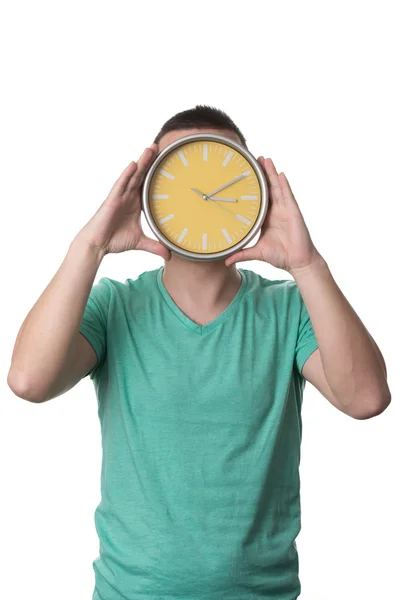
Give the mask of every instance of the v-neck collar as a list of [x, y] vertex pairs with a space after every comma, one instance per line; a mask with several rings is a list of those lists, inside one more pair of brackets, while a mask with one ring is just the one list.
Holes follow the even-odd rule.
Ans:
[[171, 297], [166, 288], [162, 279], [164, 268], [162, 265], [158, 270], [157, 275], [157, 281], [158, 287], [164, 299], [170, 308], [179, 319], [188, 327], [199, 334], [203, 334], [209, 331], [218, 325], [222, 324], [232, 313], [240, 301], [247, 287], [247, 276], [244, 269], [238, 268], [238, 270], [242, 277], [242, 280], [239, 289], [231, 302], [215, 319], [204, 325], [200, 325], [188, 317], [178, 306]]

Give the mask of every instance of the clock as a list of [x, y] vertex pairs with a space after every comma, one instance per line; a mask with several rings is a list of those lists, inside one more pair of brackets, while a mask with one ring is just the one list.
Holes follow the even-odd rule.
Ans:
[[214, 260], [224, 258], [242, 248], [254, 237], [261, 227], [268, 208], [268, 188], [266, 178], [256, 158], [240, 144], [227, 137], [217, 134], [200, 134], [187, 135], [171, 143], [158, 154], [146, 173], [142, 188], [142, 208], [149, 226], [157, 238], [174, 253], [191, 260]]

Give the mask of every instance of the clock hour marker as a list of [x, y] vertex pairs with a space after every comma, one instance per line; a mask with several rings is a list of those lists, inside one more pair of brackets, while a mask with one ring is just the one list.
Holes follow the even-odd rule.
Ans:
[[163, 175], [167, 177], [172, 180], [175, 178], [173, 175], [162, 169], [161, 168], [160, 173]]
[[183, 164], [185, 165], [183, 166], [188, 166], [188, 162], [183, 152], [184, 151], [179, 151], [178, 154], [181, 159]]
[[238, 214], [236, 214], [236, 218], [242, 222], [248, 225], [252, 224], [250, 223], [252, 222], [242, 216]]
[[169, 197], [169, 195], [167, 194], [153, 194], [152, 197], [153, 200], [162, 199], [168, 199]]
[[207, 249], [207, 233], [203, 233], [202, 238], [202, 249], [205, 250]]
[[233, 155], [233, 153], [231, 150], [227, 155], [222, 164], [222, 166], [224, 166], [225, 167], [228, 163]]
[[208, 146], [209, 145], [205, 144], [203, 146], [203, 159], [204, 161], [208, 161]]
[[188, 228], [184, 228], [181, 233], [177, 241], [178, 243], [182, 242], [182, 241], [186, 235], [186, 234], [188, 230]]
[[227, 230], [225, 229], [227, 228], [223, 228], [222, 231], [223, 234], [228, 242], [228, 243], [232, 243], [232, 239], [231, 239]]
[[251, 170], [248, 170], [244, 172], [243, 175], [246, 176], [250, 175], [251, 174]]
[[245, 195], [240, 197], [242, 198], [240, 199], [245, 200], [257, 200], [258, 198], [258, 196], [256, 195]]
[[174, 218], [174, 214], [171, 214], [163, 218], [159, 221], [159, 224], [162, 224], [168, 221], [173, 218]]

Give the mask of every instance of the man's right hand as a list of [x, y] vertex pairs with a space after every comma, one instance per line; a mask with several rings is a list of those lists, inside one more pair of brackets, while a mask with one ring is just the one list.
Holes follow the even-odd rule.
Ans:
[[92, 218], [80, 231], [77, 237], [105, 254], [112, 253], [118, 253], [134, 249], [147, 251], [162, 256], [166, 261], [171, 258], [170, 250], [160, 242], [146, 236], [143, 232], [141, 225], [141, 187], [146, 173], [158, 150], [158, 145], [154, 143], [145, 150], [137, 162], [130, 163], [115, 183], [106, 199]]
[[26, 317], [18, 333], [13, 352], [7, 380], [9, 386], [17, 396], [33, 402], [43, 402], [60, 395], [70, 389], [96, 365], [98, 358], [95, 350], [80, 331], [82, 319], [97, 271], [105, 254], [137, 249], [148, 251], [161, 256], [168, 261], [171, 257], [170, 252], [163, 244], [144, 235], [140, 221], [142, 207], [140, 193], [145, 174], [158, 149], [157, 144], [153, 144], [143, 152], [137, 163], [131, 163], [116, 182], [107, 198], [92, 218], [76, 235], [60, 267]]

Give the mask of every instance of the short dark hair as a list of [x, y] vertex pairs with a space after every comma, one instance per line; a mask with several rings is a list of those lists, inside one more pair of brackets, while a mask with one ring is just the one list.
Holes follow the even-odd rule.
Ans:
[[188, 129], [192, 128], [201, 129], [213, 128], [231, 130], [237, 134], [243, 146], [247, 149], [246, 139], [238, 127], [228, 115], [223, 111], [217, 108], [206, 105], [196, 105], [195, 108], [189, 109], [178, 113], [165, 122], [153, 142], [158, 144], [163, 135], [171, 131]]

